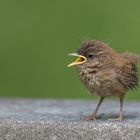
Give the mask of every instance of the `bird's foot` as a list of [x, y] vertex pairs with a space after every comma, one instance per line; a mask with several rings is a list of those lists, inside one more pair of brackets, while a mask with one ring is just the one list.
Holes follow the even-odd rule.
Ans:
[[85, 121], [92, 121], [90, 120], [96, 121], [96, 114], [92, 114], [92, 115], [87, 116], [83, 118]]
[[108, 119], [108, 121], [117, 122], [121, 122], [123, 119], [123, 115], [120, 115], [116, 118], [112, 118]]

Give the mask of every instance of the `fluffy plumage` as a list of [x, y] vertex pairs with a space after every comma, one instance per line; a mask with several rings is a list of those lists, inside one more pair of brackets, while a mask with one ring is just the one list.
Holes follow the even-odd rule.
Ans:
[[119, 117], [114, 120], [118, 120], [121, 121], [123, 117], [122, 112], [123, 97], [124, 97], [126, 92], [130, 89], [134, 89], [137, 88], [138, 84], [137, 68], [138, 58], [135, 54], [127, 53], [119, 53], [115, 51], [106, 44], [102, 42], [95, 40], [90, 40], [85, 42], [81, 45], [81, 47], [77, 52], [78, 54], [83, 56], [87, 58], [87, 60], [85, 63], [75, 66], [77, 67], [79, 76], [81, 80], [84, 84], [89, 90], [92, 94], [95, 94], [101, 97], [101, 99], [94, 113], [91, 115], [85, 118], [85, 120], [95, 120], [97, 111], [101, 103], [105, 97], [112, 96], [119, 96], [121, 105]]

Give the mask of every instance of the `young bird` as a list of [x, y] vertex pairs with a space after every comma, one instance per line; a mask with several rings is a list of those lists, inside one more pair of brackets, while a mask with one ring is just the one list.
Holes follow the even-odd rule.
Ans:
[[138, 56], [134, 54], [128, 53], [119, 53], [115, 51], [106, 44], [102, 42], [95, 40], [90, 40], [83, 43], [77, 53], [71, 53], [70, 55], [76, 56], [77, 57], [76, 61], [75, 61], [68, 65], [68, 67], [72, 66], [76, 66], [78, 71], [79, 76], [81, 80], [83, 83], [91, 93], [100, 96], [100, 100], [93, 114], [84, 118], [84, 119], [88, 121], [92, 120], [96, 120], [96, 115], [99, 108], [105, 97], [114, 96], [115, 96], [119, 97], [120, 101], [120, 112], [118, 117], [116, 118], [111, 119], [109, 120], [116, 121], [122, 121], [123, 117], [123, 100], [126, 92], [131, 89], [131, 90], [136, 89], [138, 85], [137, 66], [138, 60]]

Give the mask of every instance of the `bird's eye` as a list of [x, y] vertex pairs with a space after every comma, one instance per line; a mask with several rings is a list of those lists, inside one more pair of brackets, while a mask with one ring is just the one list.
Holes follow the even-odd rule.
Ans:
[[92, 58], [93, 56], [94, 55], [90, 54], [89, 53], [88, 58]]

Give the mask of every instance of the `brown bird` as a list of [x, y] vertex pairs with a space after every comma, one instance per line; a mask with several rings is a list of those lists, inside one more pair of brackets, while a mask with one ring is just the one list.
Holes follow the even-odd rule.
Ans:
[[115, 51], [106, 44], [96, 40], [90, 40], [88, 41], [87, 41], [82, 44], [80, 49], [75, 53], [69, 54], [77, 57], [76, 61], [68, 65], [68, 67], [72, 66], [76, 66], [78, 71], [79, 76], [81, 80], [91, 93], [100, 96], [100, 100], [93, 114], [84, 118], [84, 119], [88, 121], [91, 120], [96, 120], [96, 115], [99, 108], [101, 104], [105, 97], [115, 96], [120, 98], [120, 112], [118, 117], [116, 118], [111, 119], [109, 120], [116, 121], [122, 121], [123, 117], [123, 100], [126, 92], [131, 89], [131, 90], [136, 89], [138, 85], [137, 66], [138, 60], [138, 56], [134, 54], [128, 53], [119, 53]]

